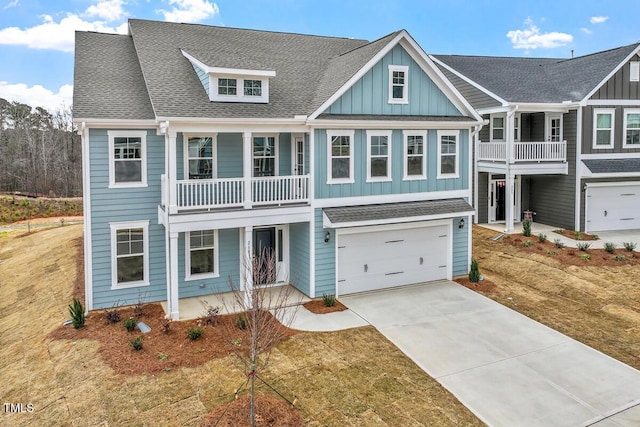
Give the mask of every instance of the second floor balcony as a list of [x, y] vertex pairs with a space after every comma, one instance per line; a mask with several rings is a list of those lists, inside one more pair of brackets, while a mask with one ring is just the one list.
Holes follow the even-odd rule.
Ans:
[[507, 142], [482, 142], [478, 143], [477, 155], [477, 160], [498, 162], [521, 163], [527, 162], [531, 163], [554, 162], [566, 162], [567, 158], [567, 141], [547, 142], [533, 142], [514, 142], [508, 156], [507, 151]]

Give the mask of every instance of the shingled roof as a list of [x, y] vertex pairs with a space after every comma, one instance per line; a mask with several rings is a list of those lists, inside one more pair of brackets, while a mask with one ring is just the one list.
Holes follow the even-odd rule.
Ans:
[[579, 101], [588, 95], [599, 83], [637, 48], [638, 43], [601, 52], [569, 59], [500, 57], [448, 55], [433, 55], [433, 57], [504, 100], [510, 102], [545, 103], [560, 103], [566, 101]]
[[[371, 43], [365, 40], [230, 28], [191, 24], [182, 24], [132, 19], [129, 22], [129, 36], [78, 32], [76, 36], [76, 55], [74, 85], [74, 117], [79, 118], [130, 118], [135, 119], [174, 118], [292, 118], [296, 115], [309, 115], [317, 109], [399, 33], [395, 32]], [[269, 80], [269, 104], [210, 102], [191, 64], [181, 51], [186, 52], [209, 66], [239, 69], [275, 70], [277, 75]]]

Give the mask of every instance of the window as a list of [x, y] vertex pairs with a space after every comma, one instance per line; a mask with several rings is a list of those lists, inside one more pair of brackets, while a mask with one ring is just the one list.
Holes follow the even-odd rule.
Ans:
[[193, 280], [212, 277], [219, 277], [218, 266], [218, 235], [217, 230], [203, 230], [187, 232], [185, 236], [186, 244], [185, 243], [186, 253], [186, 280]]
[[353, 170], [354, 164], [353, 147], [354, 131], [331, 131], [327, 131], [328, 149], [328, 153], [327, 157], [328, 161], [328, 183], [353, 183]]
[[260, 80], [244, 80], [244, 95], [247, 96], [262, 96], [262, 81]]
[[505, 126], [506, 116], [492, 116], [491, 121], [491, 141], [505, 141]]
[[387, 181], [391, 180], [391, 141], [392, 131], [367, 131], [367, 141], [368, 139], [367, 154], [368, 158], [367, 162], [367, 181]]
[[640, 109], [629, 110], [628, 108], [625, 112], [624, 120], [625, 138], [623, 142], [623, 148], [636, 148], [640, 147]]
[[187, 163], [188, 179], [211, 179], [216, 176], [214, 168], [215, 166], [213, 157], [215, 149], [215, 141], [214, 137], [209, 136], [205, 137], [187, 137]]
[[552, 142], [558, 142], [562, 141], [562, 115], [548, 115], [547, 118], [547, 141]]
[[148, 221], [140, 222], [111, 223], [112, 257], [112, 288], [114, 289], [149, 285], [149, 263], [148, 256], [149, 252], [148, 233]]
[[439, 178], [453, 178], [458, 177], [458, 155], [457, 151], [458, 143], [457, 145], [459, 131], [438, 131], [438, 169], [437, 174]]
[[513, 137], [514, 141], [519, 141], [520, 139], [520, 116], [516, 115], [514, 117], [514, 133]]
[[273, 136], [253, 136], [253, 177], [272, 176], [277, 175], [275, 167], [276, 167], [276, 151], [277, 139]]
[[614, 144], [614, 133], [615, 111], [614, 109], [595, 109], [594, 112], [593, 148], [613, 148]]
[[108, 131], [110, 157], [109, 172], [109, 188], [130, 187], [139, 187], [147, 185], [146, 168], [146, 131]]
[[229, 95], [233, 96], [237, 95], [237, 79], [222, 78], [218, 78], [218, 95]]
[[389, 71], [389, 94], [388, 103], [408, 104], [408, 66], [393, 65], [389, 65], [388, 69]]
[[632, 61], [631, 63], [630, 61], [630, 81], [633, 82], [639, 82], [640, 80], [640, 62], [636, 61]]
[[404, 131], [404, 151], [405, 155], [404, 164], [404, 180], [421, 179], [426, 179], [426, 154], [425, 156], [426, 131], [416, 132], [412, 132]]

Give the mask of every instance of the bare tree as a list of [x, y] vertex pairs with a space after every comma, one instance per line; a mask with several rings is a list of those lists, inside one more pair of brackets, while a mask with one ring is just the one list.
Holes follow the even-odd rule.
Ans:
[[[255, 426], [255, 379], [268, 367], [272, 349], [287, 336], [287, 330], [293, 323], [301, 299], [299, 295], [291, 285], [274, 284], [277, 280], [277, 265], [274, 251], [266, 249], [259, 254], [246, 261], [243, 276], [243, 287], [229, 279], [232, 297], [231, 301], [222, 299], [222, 304], [228, 313], [237, 313], [238, 319], [235, 326], [231, 323], [227, 328], [241, 327], [246, 329], [249, 341], [247, 346], [239, 347], [236, 353], [244, 365], [246, 372], [246, 379], [245, 386], [249, 384], [250, 398], [250, 413], [251, 427]], [[238, 334], [232, 330], [228, 330], [224, 333], [231, 339]]]

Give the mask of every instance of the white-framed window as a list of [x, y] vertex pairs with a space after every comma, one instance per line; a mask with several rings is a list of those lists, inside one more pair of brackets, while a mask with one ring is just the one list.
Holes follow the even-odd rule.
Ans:
[[639, 82], [640, 80], [640, 62], [638, 61], [633, 61], [631, 62], [630, 63], [630, 82]]
[[133, 221], [131, 222], [122, 222], [110, 223], [111, 235], [112, 289], [116, 289], [145, 286], [149, 286], [149, 221]]
[[520, 141], [520, 115], [515, 113], [514, 118], [514, 132], [513, 137], [514, 141]]
[[108, 131], [109, 148], [109, 188], [147, 187], [146, 142], [147, 131]]
[[217, 177], [215, 156], [217, 151], [217, 134], [205, 136], [191, 136], [185, 135], [184, 150], [186, 155], [185, 162], [185, 179], [212, 179]]
[[547, 132], [546, 140], [549, 142], [558, 142], [562, 141], [562, 114], [547, 114], [546, 117], [546, 134]]
[[625, 109], [624, 114], [624, 125], [623, 123], [625, 133], [623, 143], [623, 148], [636, 148], [640, 147], [640, 109]]
[[261, 97], [262, 95], [262, 80], [258, 80], [244, 79], [244, 96]]
[[395, 104], [408, 104], [408, 75], [409, 67], [400, 65], [388, 65], [389, 81], [388, 103]]
[[367, 140], [367, 182], [378, 181], [391, 181], [391, 149], [392, 131], [388, 130], [366, 130]]
[[218, 88], [217, 95], [237, 96], [237, 79], [231, 78], [219, 78], [217, 88]]
[[253, 174], [254, 177], [274, 176], [278, 175], [277, 166], [278, 165], [277, 156], [278, 137], [275, 135], [252, 135]]
[[458, 149], [459, 131], [455, 130], [438, 130], [437, 134], [438, 146], [437, 145], [438, 154], [437, 174], [438, 178], [455, 178], [459, 176], [459, 168]]
[[185, 280], [198, 280], [208, 278], [219, 277], [219, 265], [218, 230], [199, 230], [185, 233]]
[[614, 135], [615, 113], [615, 109], [611, 108], [612, 109], [594, 109], [593, 124], [593, 149], [605, 149], [614, 147]]
[[490, 123], [491, 123], [491, 141], [501, 142], [505, 141], [506, 121], [506, 115], [492, 115]]
[[427, 131], [403, 131], [404, 147], [404, 165], [403, 180], [413, 180], [426, 179], [426, 153]]
[[211, 88], [210, 97], [210, 101], [235, 102], [258, 103], [269, 103], [269, 78], [259, 76], [217, 75], [211, 75], [209, 83]]
[[331, 184], [338, 183], [354, 183], [354, 140], [355, 130], [327, 130], [327, 183]]

